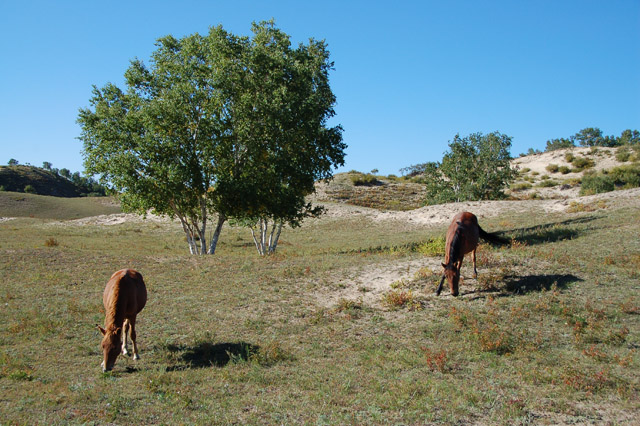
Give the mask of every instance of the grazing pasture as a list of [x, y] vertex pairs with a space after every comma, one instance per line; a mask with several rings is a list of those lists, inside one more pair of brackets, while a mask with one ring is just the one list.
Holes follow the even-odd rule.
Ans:
[[[2, 424], [145, 424], [160, 423], [211, 424], [453, 424], [633, 424], [640, 414], [640, 204], [589, 201], [591, 207], [541, 213], [530, 201], [522, 212], [484, 214], [464, 205], [460, 209], [476, 212], [484, 228], [514, 241], [511, 246], [495, 248], [482, 244], [478, 250], [478, 280], [472, 279], [471, 262], [463, 264], [459, 298], [434, 294], [442, 272], [443, 238], [448, 222], [434, 223], [380, 219], [357, 213], [328, 215], [284, 231], [277, 255], [260, 258], [246, 229], [225, 228], [215, 256], [192, 256], [186, 253], [183, 232], [178, 223], [139, 220], [107, 225], [98, 222], [49, 219], [43, 215], [0, 221], [0, 408]], [[137, 323], [141, 361], [121, 356], [111, 373], [101, 372], [100, 334], [94, 324], [103, 322], [102, 290], [114, 270], [130, 267], [143, 273], [149, 300]], [[341, 205], [329, 204], [329, 210], [339, 211]]]

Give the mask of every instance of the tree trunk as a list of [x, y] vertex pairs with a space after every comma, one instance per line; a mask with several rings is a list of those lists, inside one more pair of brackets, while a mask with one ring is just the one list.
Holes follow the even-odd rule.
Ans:
[[249, 227], [258, 253], [261, 256], [269, 255], [275, 253], [283, 225], [282, 221], [274, 221], [269, 232], [269, 219], [258, 219], [257, 228], [256, 230], [253, 225]]
[[208, 254], [212, 254], [211, 255], [215, 254], [215, 252], [219, 238], [223, 225], [226, 220], [225, 216], [221, 214], [219, 214], [218, 218], [218, 222], [213, 234], [211, 238]]
[[[271, 254], [275, 253], [281, 232], [282, 231], [283, 223], [282, 221], [279, 221], [277, 225], [277, 231], [275, 235], [275, 240], [270, 237], [269, 248], [269, 253]], [[271, 235], [273, 238], [273, 230], [276, 230], [276, 224], [274, 221], [273, 229]]]

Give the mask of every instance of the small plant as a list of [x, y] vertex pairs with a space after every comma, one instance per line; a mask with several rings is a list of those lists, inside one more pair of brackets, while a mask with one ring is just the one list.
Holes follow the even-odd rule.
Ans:
[[264, 367], [268, 367], [277, 364], [275, 363], [290, 361], [295, 358], [285, 350], [282, 347], [279, 342], [275, 341], [262, 346], [256, 351], [250, 354], [249, 361], [254, 362]]
[[388, 292], [383, 295], [382, 300], [384, 304], [393, 309], [401, 308], [406, 306], [411, 310], [418, 310], [422, 308], [421, 304], [415, 297], [411, 291], [399, 290], [393, 290]]
[[422, 254], [428, 256], [440, 256], [444, 255], [446, 241], [444, 237], [438, 237], [430, 240], [418, 246], [417, 251]]
[[570, 152], [567, 152], [565, 155], [565, 161], [569, 163], [572, 163], [575, 158], [576, 158], [574, 154]]
[[559, 168], [560, 167], [556, 164], [550, 164], [546, 166], [546, 170], [550, 172], [550, 173], [554, 173], [558, 172]]
[[536, 186], [543, 188], [554, 187], [558, 185], [558, 182], [554, 181], [555, 180], [545, 179], [547, 180], [543, 180]]
[[447, 366], [447, 361], [449, 356], [445, 350], [433, 350], [429, 348], [425, 347], [421, 347], [428, 367], [432, 371], [437, 371], [443, 373], [450, 369]]
[[521, 191], [526, 190], [532, 188], [532, 184], [525, 182], [524, 183], [520, 183], [512, 185], [511, 187], [512, 191]]
[[562, 174], [567, 174], [571, 172], [571, 169], [569, 167], [565, 166], [559, 166], [558, 171], [559, 172]]
[[44, 241], [46, 242], [43, 244], [47, 247], [54, 247], [59, 245], [58, 241], [55, 238], [51, 237]]
[[33, 187], [34, 186], [29, 184], [24, 187], [24, 192], [27, 193], [34, 194], [36, 193], [36, 189]]
[[617, 161], [622, 162], [628, 162], [631, 157], [631, 152], [628, 147], [624, 146], [623, 147], [619, 147], [616, 151], [615, 157]]
[[584, 157], [575, 157], [571, 162], [574, 168], [573, 171], [575, 172], [579, 172], [592, 167], [596, 164], [595, 163], [594, 161], [588, 158]]
[[567, 209], [567, 213], [587, 212], [591, 212], [600, 209], [604, 209], [608, 207], [608, 206], [605, 200], [601, 200], [596, 203], [581, 203], [576, 201], [572, 201]]

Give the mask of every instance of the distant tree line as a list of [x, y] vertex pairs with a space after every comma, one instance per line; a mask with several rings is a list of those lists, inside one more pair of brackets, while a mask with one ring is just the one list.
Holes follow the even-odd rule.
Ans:
[[575, 146], [590, 147], [598, 146], [605, 147], [615, 147], [627, 145], [640, 145], [640, 131], [628, 129], [623, 131], [619, 137], [611, 135], [605, 136], [600, 128], [589, 127], [581, 130], [577, 133], [567, 138], [552, 139], [547, 141], [545, 151], [547, 152], [559, 149], [577, 147]]
[[[82, 176], [79, 172], [72, 172], [66, 168], [54, 168], [51, 162], [45, 161], [42, 166], [41, 169], [48, 171], [55, 175], [62, 177], [70, 181], [79, 189], [82, 194], [96, 196], [105, 196], [109, 189], [91, 177]], [[8, 162], [8, 166], [16, 166], [20, 164], [18, 160], [12, 158]], [[25, 164], [32, 167], [36, 167], [29, 164]]]

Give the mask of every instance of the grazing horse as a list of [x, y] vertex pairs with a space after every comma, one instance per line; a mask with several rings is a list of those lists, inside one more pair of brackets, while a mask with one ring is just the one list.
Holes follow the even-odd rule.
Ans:
[[473, 214], [469, 212], [461, 212], [454, 217], [447, 231], [445, 253], [445, 261], [442, 265], [444, 269], [444, 273], [436, 292], [436, 296], [440, 294], [445, 278], [447, 279], [453, 296], [458, 296], [460, 272], [464, 255], [471, 252], [472, 256], [474, 272], [473, 278], [477, 278], [476, 259], [476, 249], [480, 238], [495, 244], [508, 244], [508, 241], [497, 236], [486, 232], [478, 225], [477, 217]]
[[105, 321], [104, 328], [97, 326], [104, 337], [101, 344], [103, 351], [103, 361], [101, 365], [104, 372], [111, 371], [120, 352], [127, 356], [127, 336], [129, 332], [133, 346], [133, 360], [140, 359], [136, 342], [136, 335], [135, 326], [136, 316], [145, 306], [147, 299], [147, 291], [141, 274], [132, 269], [122, 269], [113, 274], [107, 284], [103, 294], [103, 302], [105, 310]]

